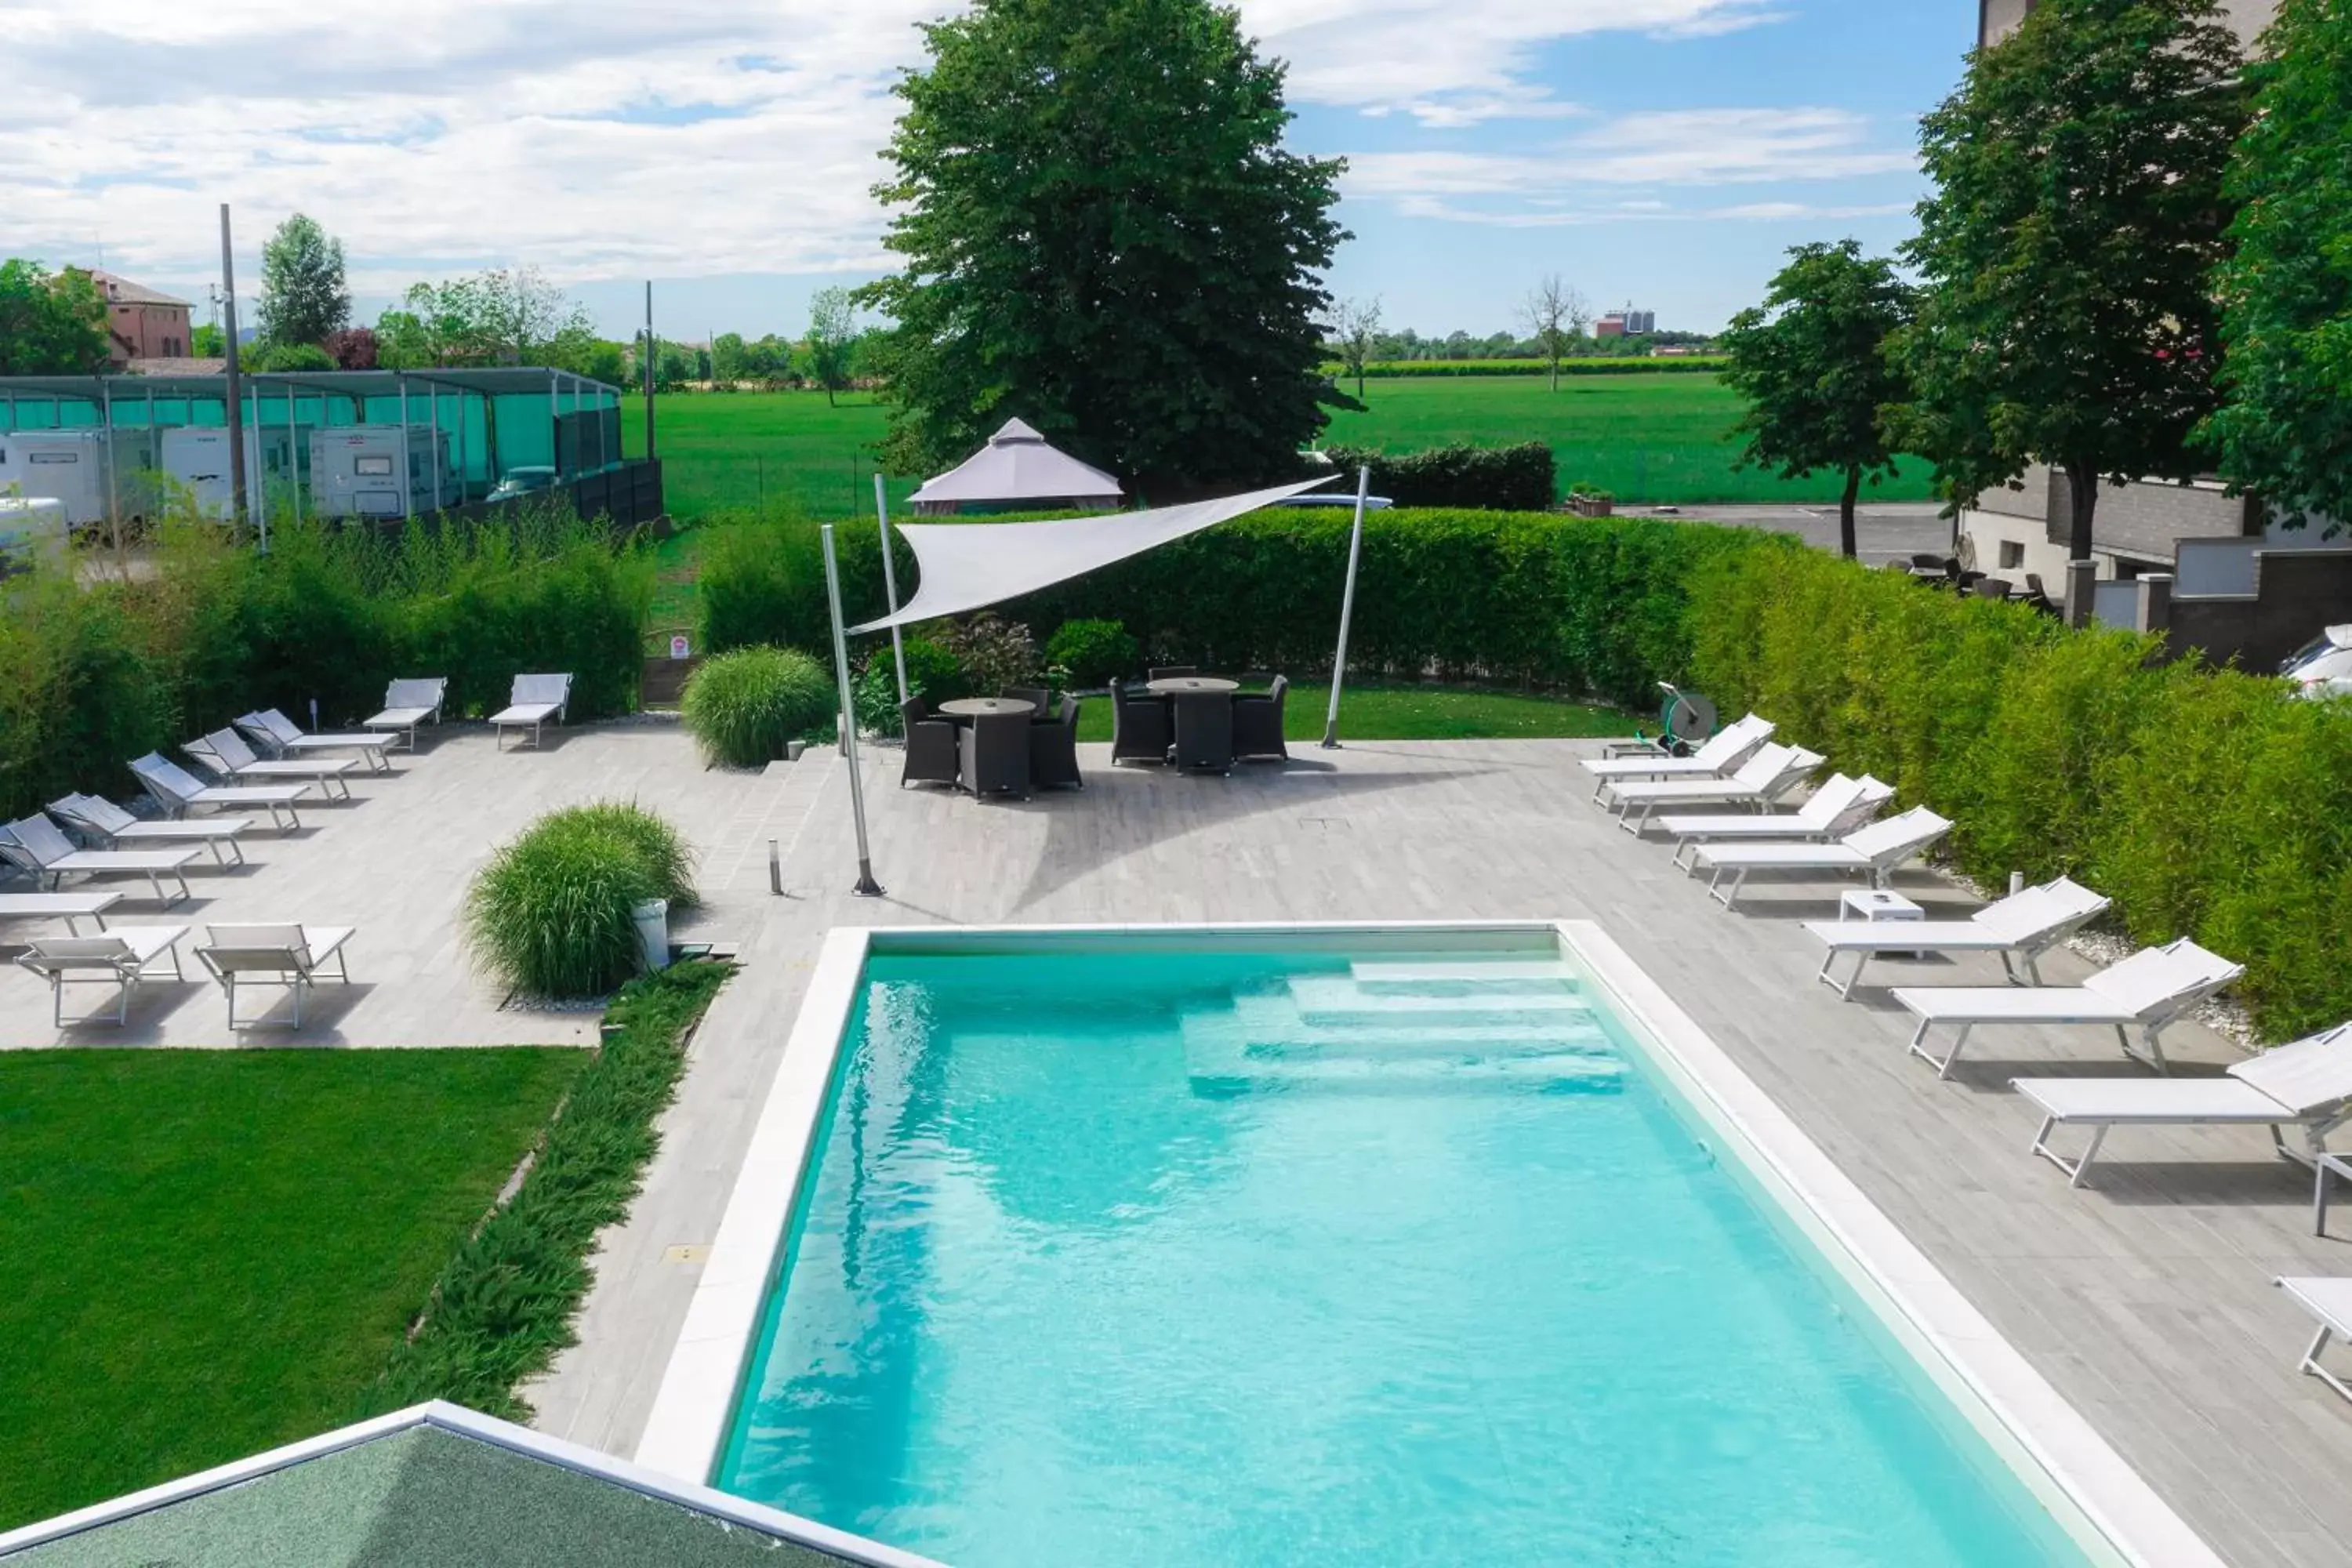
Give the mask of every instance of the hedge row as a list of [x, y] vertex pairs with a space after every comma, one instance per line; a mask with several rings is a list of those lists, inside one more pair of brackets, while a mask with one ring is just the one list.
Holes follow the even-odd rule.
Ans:
[[572, 717], [585, 719], [628, 711], [635, 703], [651, 563], [565, 515], [541, 511], [506, 522], [412, 529], [398, 536], [309, 524], [275, 527], [268, 556], [234, 544], [210, 523], [167, 523], [153, 559], [132, 574], [79, 584], [53, 569], [11, 580], [0, 593], [0, 812], [18, 816], [72, 789], [119, 795], [136, 789], [124, 763], [152, 749], [173, 753], [181, 742], [256, 708], [279, 707], [307, 727], [314, 698], [321, 725], [346, 725], [374, 712], [394, 677], [446, 675], [452, 716], [502, 707], [516, 672], [572, 671]]
[[1394, 455], [1379, 449], [1341, 446], [1326, 448], [1326, 455], [1343, 474], [1352, 478], [1359, 467], [1370, 467], [1372, 491], [1404, 508], [1475, 509], [1541, 511], [1549, 510], [1558, 500], [1556, 465], [1551, 447], [1539, 441], [1500, 447], [1454, 445]]
[[[1368, 379], [1514, 376], [1549, 376], [1549, 363], [1537, 358], [1370, 362], [1364, 371]], [[1601, 356], [1563, 359], [1559, 371], [1562, 376], [1645, 374], [1710, 373], [1719, 371], [1727, 361], [1722, 355], [1672, 355], [1664, 356]], [[1353, 376], [1334, 364], [1326, 370], [1340, 382], [1352, 381]]]
[[2183, 662], [2151, 664], [2151, 639], [2115, 631], [2071, 632], [2022, 607], [1946, 595], [1777, 541], [1769, 548], [1717, 553], [1691, 584], [1692, 679], [1730, 713], [1752, 706], [1850, 772], [1870, 771], [1956, 821], [1948, 849], [1959, 867], [1989, 887], [2068, 873], [2112, 897], [2119, 922], [2142, 943], [2189, 936], [2248, 966], [2239, 989], [2273, 1040], [2352, 1016], [2352, 703], [2301, 701], [2278, 679]]

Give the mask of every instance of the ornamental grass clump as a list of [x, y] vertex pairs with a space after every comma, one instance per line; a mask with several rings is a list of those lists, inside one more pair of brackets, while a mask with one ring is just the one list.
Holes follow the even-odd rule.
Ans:
[[551, 813], [495, 853], [468, 890], [466, 934], [478, 964], [517, 993], [552, 999], [602, 995], [614, 989], [638, 970], [640, 956], [632, 912], [640, 902], [666, 899], [675, 904], [693, 901], [689, 853], [672, 826], [635, 805], [605, 802]]
[[709, 761], [732, 766], [757, 767], [783, 755], [786, 742], [820, 729], [831, 717], [838, 702], [833, 675], [812, 657], [793, 649], [757, 646], [713, 655], [689, 679], [681, 700], [682, 719]]

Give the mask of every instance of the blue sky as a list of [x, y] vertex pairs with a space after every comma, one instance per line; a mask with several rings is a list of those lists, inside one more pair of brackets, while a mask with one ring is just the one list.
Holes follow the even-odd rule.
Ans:
[[[913, 23], [947, 8], [934, 0], [685, 0], [631, 10], [551, 0], [422, 0], [347, 15], [293, 0], [125, 1], [96, 10], [76, 0], [10, 0], [12, 41], [0, 68], [0, 252], [109, 267], [199, 300], [217, 276], [216, 203], [236, 206], [240, 275], [248, 299], [261, 237], [288, 211], [307, 210], [346, 240], [362, 317], [411, 280], [493, 266], [533, 265], [569, 289], [616, 335], [630, 330], [650, 276], [667, 335], [799, 331], [814, 289], [875, 275], [884, 216], [867, 195], [892, 113], [887, 83], [919, 57]], [[1241, 0], [1245, 25], [1292, 64], [1296, 146], [1349, 159], [1340, 216], [1352, 233], [1330, 279], [1341, 296], [1379, 299], [1391, 326], [1501, 330], [1537, 279], [1558, 272], [1599, 309], [1629, 302], [1658, 311], [1661, 325], [1708, 330], [1753, 300], [1790, 245], [1851, 235], [1884, 250], [1908, 233], [1915, 118], [1950, 89], [1975, 26], [1974, 0]]]

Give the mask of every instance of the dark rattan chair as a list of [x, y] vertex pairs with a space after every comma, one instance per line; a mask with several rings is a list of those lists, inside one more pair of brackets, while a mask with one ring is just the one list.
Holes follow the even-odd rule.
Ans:
[[1237, 696], [1232, 701], [1232, 750], [1235, 758], [1268, 758], [1286, 760], [1287, 754], [1284, 738], [1284, 711], [1287, 685], [1286, 677], [1276, 675], [1266, 693]]
[[1223, 692], [1180, 695], [1174, 701], [1175, 756], [1179, 769], [1230, 772], [1234, 758], [1234, 704], [1231, 697]]
[[901, 786], [913, 783], [935, 783], [954, 785], [959, 783], [958, 727], [950, 720], [933, 715], [927, 700], [917, 695], [900, 704], [906, 741], [906, 757]]
[[976, 796], [992, 793], [1011, 793], [1026, 798], [1030, 793], [1029, 748], [1030, 721], [1025, 714], [979, 715], [960, 730], [960, 784]]
[[1084, 787], [1076, 755], [1079, 700], [1066, 694], [1055, 715], [1046, 721], [1032, 723], [1028, 731], [1030, 782], [1034, 787]]
[[1197, 667], [1184, 666], [1181, 667], [1157, 667], [1148, 669], [1148, 679], [1153, 680], [1194, 677], [1199, 673]]
[[1170, 706], [1167, 700], [1143, 694], [1129, 695], [1121, 682], [1114, 679], [1109, 687], [1113, 721], [1112, 762], [1139, 761], [1165, 764], [1171, 740]]
[[1033, 710], [1032, 721], [1053, 722], [1055, 717], [1049, 690], [1043, 689], [1007, 689], [1002, 695], [1007, 699], [1028, 702]]

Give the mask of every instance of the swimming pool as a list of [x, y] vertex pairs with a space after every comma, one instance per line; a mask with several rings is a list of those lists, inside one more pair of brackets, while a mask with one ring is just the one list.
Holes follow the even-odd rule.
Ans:
[[2161, 1560], [2116, 1541], [1921, 1337], [1838, 1257], [1849, 1240], [1778, 1188], [1789, 1183], [1650, 1026], [1663, 999], [1628, 996], [1601, 972], [1622, 959], [1592, 934], [1532, 930], [875, 935], [846, 986], [792, 1201], [772, 1216], [763, 1268], [744, 1328], [723, 1406], [701, 1400], [703, 1476], [725, 1490], [961, 1568], [1055, 1561], [1124, 1568], [1329, 1561], [2001, 1567]]

